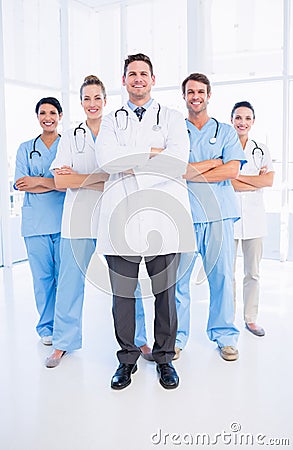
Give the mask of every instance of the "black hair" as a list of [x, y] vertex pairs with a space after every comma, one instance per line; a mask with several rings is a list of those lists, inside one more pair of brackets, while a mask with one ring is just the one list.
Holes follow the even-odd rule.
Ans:
[[106, 100], [106, 91], [105, 87], [103, 83], [97, 76], [93, 75], [88, 75], [90, 76], [86, 76], [82, 85], [81, 84], [80, 93], [80, 99], [82, 100], [83, 91], [84, 87], [88, 86], [89, 85], [95, 85], [100, 86], [104, 97]]
[[250, 102], [246, 101], [242, 101], [235, 103], [235, 104], [232, 109], [231, 114], [231, 120], [233, 117], [234, 113], [237, 108], [244, 107], [248, 108], [252, 111], [253, 115], [253, 119], [255, 119], [255, 112], [253, 107]]
[[60, 103], [56, 98], [52, 97], [46, 97], [41, 99], [40, 99], [36, 105], [35, 110], [36, 114], [38, 114], [40, 106], [44, 104], [50, 104], [56, 108], [59, 114], [59, 116], [62, 112], [62, 108]]
[[192, 73], [187, 77], [186, 77], [184, 81], [182, 83], [182, 92], [184, 96], [187, 82], [190, 80], [197, 81], [206, 85], [207, 87], [207, 94], [209, 95], [211, 91], [211, 85], [209, 80], [206, 75], [205, 75], [201, 73]]
[[149, 57], [141, 53], [137, 53], [139, 54], [130, 55], [126, 58], [124, 62], [124, 66], [123, 75], [126, 76], [127, 69], [129, 64], [135, 61], [142, 61], [148, 64], [150, 71], [152, 77], [153, 75], [153, 66]]

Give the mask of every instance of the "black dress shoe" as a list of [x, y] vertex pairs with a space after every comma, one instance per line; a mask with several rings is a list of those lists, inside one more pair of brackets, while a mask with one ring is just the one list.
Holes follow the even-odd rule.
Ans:
[[119, 390], [123, 389], [128, 386], [131, 382], [131, 374], [135, 373], [137, 370], [137, 365], [135, 364], [130, 364], [120, 363], [117, 370], [116, 371], [112, 378], [111, 383], [111, 388], [114, 389]]
[[174, 367], [173, 366], [171, 362], [167, 363], [159, 364], [157, 364], [157, 371], [158, 371], [160, 375], [160, 379], [159, 380], [161, 385], [166, 389], [173, 389], [178, 387], [179, 383], [179, 378]]

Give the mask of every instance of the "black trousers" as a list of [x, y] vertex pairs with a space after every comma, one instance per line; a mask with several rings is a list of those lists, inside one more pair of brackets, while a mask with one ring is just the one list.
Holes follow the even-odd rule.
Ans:
[[[174, 351], [177, 328], [177, 319], [175, 297], [175, 292], [176, 274], [180, 256], [179, 254], [168, 254], [149, 257], [145, 257], [146, 268], [151, 280], [152, 288], [155, 299], [154, 337], [153, 354], [154, 360], [158, 363], [166, 363], [171, 361], [174, 355]], [[135, 299], [134, 294], [137, 284], [139, 267], [142, 257], [138, 256], [127, 256], [107, 255], [106, 258], [110, 271], [110, 278], [113, 295], [113, 313], [115, 332], [116, 337], [121, 349], [116, 353], [120, 363], [134, 364], [140, 356], [140, 349], [134, 344], [135, 332]]]

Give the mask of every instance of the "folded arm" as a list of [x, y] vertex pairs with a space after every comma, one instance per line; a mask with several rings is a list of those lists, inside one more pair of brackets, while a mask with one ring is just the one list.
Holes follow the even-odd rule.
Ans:
[[[216, 159], [212, 160], [203, 161], [198, 163], [189, 163], [187, 171], [183, 177], [189, 181], [198, 182], [208, 182], [208, 183], [225, 181], [225, 180], [237, 178], [240, 168], [240, 161], [234, 160], [228, 162], [224, 164], [221, 159]], [[211, 165], [214, 164], [214, 167]]]
[[17, 189], [17, 190], [22, 191], [33, 193], [43, 193], [55, 190], [59, 190], [60, 189], [55, 186], [54, 178], [53, 178], [25, 176], [16, 180], [15, 185]]
[[100, 172], [95, 172], [91, 174], [80, 174], [74, 171], [71, 167], [67, 166], [61, 166], [63, 167], [54, 169], [54, 177], [57, 188], [65, 189], [67, 188], [76, 189], [80, 188], [103, 191], [104, 186], [104, 182], [109, 178], [108, 174]]
[[196, 178], [212, 169], [213, 169], [223, 164], [222, 159], [212, 159], [210, 160], [206, 160], [199, 162], [194, 163], [190, 163], [188, 164], [184, 178], [188, 180], [189, 181], [197, 181]]
[[[259, 175], [240, 175], [237, 177], [237, 181], [243, 184], [245, 184], [253, 188], [258, 189], [266, 187], [271, 187], [273, 184], [274, 176], [274, 172], [263, 173], [263, 169], [262, 168]], [[235, 189], [238, 190], [243, 190], [241, 189]]]

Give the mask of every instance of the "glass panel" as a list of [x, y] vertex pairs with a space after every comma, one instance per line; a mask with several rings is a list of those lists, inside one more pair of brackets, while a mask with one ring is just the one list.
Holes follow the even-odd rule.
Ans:
[[244, 5], [241, 0], [224, 0], [218, 1], [214, 0], [212, 4], [211, 23], [213, 54], [213, 72], [218, 80], [224, 79], [229, 80], [237, 78], [257, 77], [278, 75], [282, 74], [283, 21], [283, 2], [279, 0], [247, 0]]
[[291, 55], [290, 62], [290, 73], [292, 76], [293, 72], [293, 60], [292, 56], [293, 48], [293, 34], [292, 30], [293, 18], [293, 5], [292, 0], [291, 1], [291, 6], [290, 22], [289, 26], [290, 28], [290, 41], [288, 42], [289, 48], [289, 55]]
[[98, 28], [97, 43], [99, 46], [99, 55], [97, 59], [98, 75], [101, 78], [105, 85], [107, 92], [118, 89], [120, 90], [122, 73], [122, 63], [120, 53], [120, 8], [112, 5], [111, 9], [100, 12], [98, 20]]
[[153, 52], [152, 20], [152, 12], [153, 10], [151, 2], [144, 2], [140, 4], [131, 5], [127, 6], [127, 19], [126, 30], [127, 34], [126, 38], [127, 48], [127, 54], [144, 53], [152, 58]]
[[181, 111], [185, 118], [187, 115], [186, 110], [185, 103], [182, 97], [180, 88], [179, 87], [176, 89], [160, 91], [153, 91], [152, 97], [157, 100], [161, 104], [178, 110]]
[[[127, 23], [132, 25], [127, 27], [127, 38], [128, 54], [141, 52], [147, 54], [151, 59], [154, 66], [154, 72], [156, 76], [156, 86], [163, 86], [178, 85], [186, 74], [187, 60], [187, 32], [186, 9], [186, 1], [168, 0], [154, 0], [156, 1], [127, 6]], [[143, 16], [143, 20], [139, 19]]]
[[58, 0], [53, 0], [46, 2], [39, 0], [28, 0], [24, 1], [18, 0], [17, 1], [3, 2], [4, 46], [4, 54], [5, 76], [10, 79], [46, 86], [52, 86], [58, 89], [60, 86], [60, 62], [59, 4]]
[[94, 47], [97, 46], [97, 40], [93, 39], [93, 30], [97, 29], [96, 16], [91, 8], [88, 8], [76, 2], [72, 2], [69, 11], [69, 53], [70, 75], [70, 89], [79, 92], [80, 85], [86, 76], [92, 74], [97, 75], [97, 62], [99, 58], [98, 53], [98, 49]]

